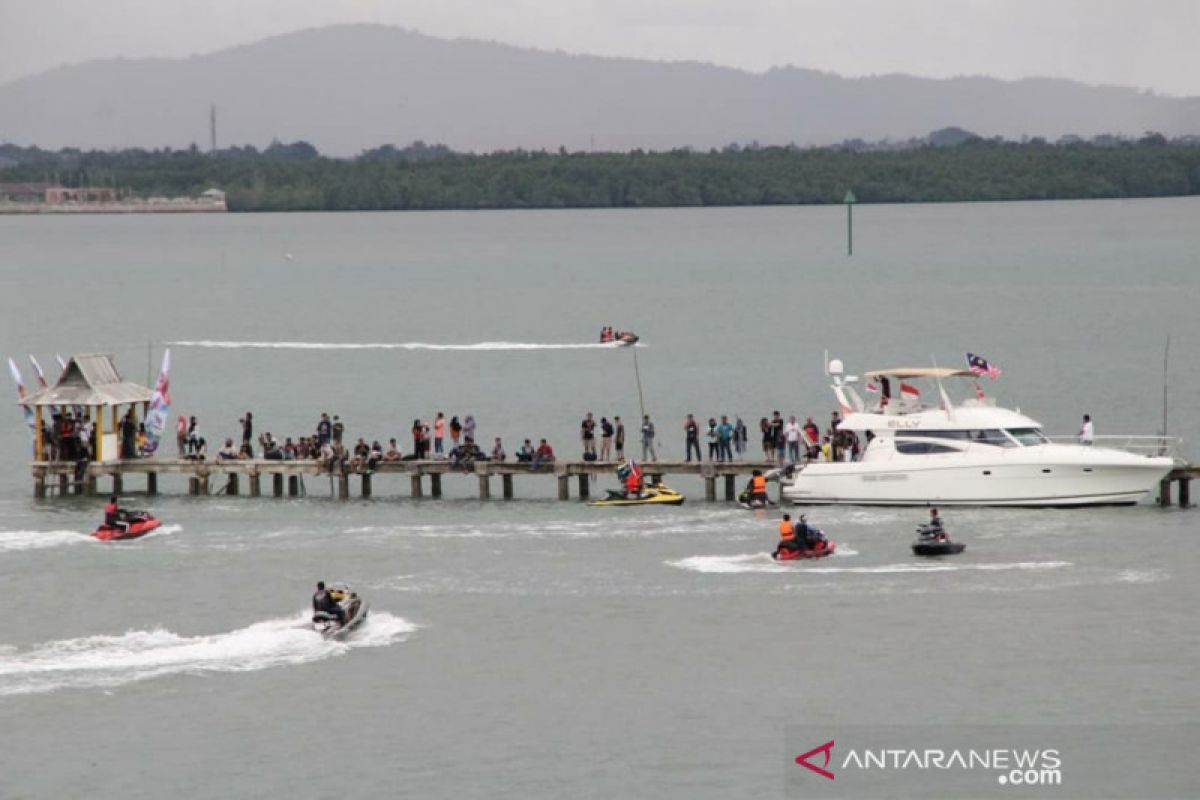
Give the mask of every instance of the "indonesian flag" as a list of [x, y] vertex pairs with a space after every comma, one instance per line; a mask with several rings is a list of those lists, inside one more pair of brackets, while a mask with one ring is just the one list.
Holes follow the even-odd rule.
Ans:
[[868, 380], [865, 386], [866, 391], [870, 393], [878, 393], [880, 390], [880, 386], [873, 380]]
[[917, 388], [909, 384], [902, 382], [900, 386], [901, 399], [914, 401], [919, 400], [920, 394]]

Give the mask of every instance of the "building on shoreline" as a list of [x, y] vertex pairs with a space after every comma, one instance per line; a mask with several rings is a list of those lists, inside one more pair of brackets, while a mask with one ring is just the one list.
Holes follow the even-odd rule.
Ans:
[[0, 214], [143, 213], [222, 213], [228, 210], [224, 191], [214, 188], [202, 192], [199, 197], [159, 197], [141, 198], [121, 195], [116, 189], [108, 187], [67, 187], [55, 184], [32, 182], [0, 183]]

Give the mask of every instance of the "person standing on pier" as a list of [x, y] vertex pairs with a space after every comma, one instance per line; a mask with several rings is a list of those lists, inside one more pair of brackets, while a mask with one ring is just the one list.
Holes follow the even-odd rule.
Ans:
[[434, 424], [434, 454], [444, 454], [444, 449], [443, 444], [444, 440], [446, 423], [445, 417], [443, 412], [437, 412]]
[[136, 457], [136, 425], [133, 414], [133, 410], [131, 408], [123, 418], [120, 425], [122, 448], [121, 457], [125, 459], [131, 459]]
[[714, 462], [720, 460], [719, 435], [717, 429], [717, 424], [715, 418], [709, 418], [708, 423], [708, 427], [706, 433], [706, 437], [708, 445], [708, 456], [709, 460]]
[[419, 419], [414, 419], [411, 431], [413, 442], [414, 459], [419, 460], [425, 458], [426, 444], [424, 440], [424, 427]]
[[655, 434], [655, 426], [651, 421], [649, 415], [644, 415], [641, 427], [643, 459], [643, 461], [657, 461], [658, 459], [654, 444]]
[[252, 454], [252, 450], [251, 445], [253, 433], [253, 417], [251, 412], [247, 411], [244, 416], [240, 421], [242, 426], [242, 446]]
[[460, 438], [462, 434], [462, 426], [457, 416], [452, 416], [449, 424], [451, 443], [451, 449], [454, 449], [458, 447]]
[[185, 457], [187, 449], [188, 431], [187, 419], [182, 415], [179, 414], [176, 427], [176, 436], [178, 455], [181, 458]]
[[692, 453], [694, 448], [697, 461], [702, 461], [702, 458], [699, 443], [699, 432], [698, 425], [695, 420], [693, 414], [688, 413], [685, 422], [685, 439], [686, 459], [689, 463], [692, 459]]
[[733, 440], [735, 453], [738, 460], [744, 460], [748, 441], [748, 430], [746, 425], [740, 415], [735, 418]]
[[331, 442], [331, 424], [327, 412], [322, 412], [316, 429], [318, 446], [322, 446]]
[[602, 417], [600, 424], [602, 436], [601, 441], [601, 446], [599, 459], [602, 461], [607, 461], [611, 460], [612, 454], [612, 445], [614, 430], [612, 423], [609, 422], [606, 417]]
[[795, 416], [790, 416], [789, 420], [784, 429], [784, 432], [787, 444], [787, 458], [790, 463], [797, 463], [800, 459], [800, 453], [799, 448], [802, 429], [798, 423]]
[[338, 415], [334, 415], [331, 428], [332, 440], [335, 444], [342, 444], [345, 427]]
[[583, 450], [583, 456], [584, 460], [596, 460], [595, 441], [595, 430], [596, 424], [594, 420], [592, 411], [587, 413], [581, 424], [581, 438]]
[[463, 439], [467, 441], [474, 441], [476, 437], [476, 422], [473, 415], [468, 414], [463, 421], [462, 430]]
[[774, 447], [776, 460], [781, 467], [784, 463], [785, 459], [786, 437], [784, 433], [785, 424], [779, 410], [774, 410], [771, 422], [772, 441]]
[[733, 425], [729, 423], [727, 415], [721, 415], [721, 423], [718, 427], [719, 449], [719, 459], [728, 462], [732, 462], [733, 458], [732, 449], [732, 442], [734, 431]]
[[619, 415], [614, 417], [615, 431], [615, 455], [618, 460], [624, 459], [625, 427]]

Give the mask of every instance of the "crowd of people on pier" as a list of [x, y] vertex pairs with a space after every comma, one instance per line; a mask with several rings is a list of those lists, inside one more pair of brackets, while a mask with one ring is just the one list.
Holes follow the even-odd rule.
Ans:
[[[42, 421], [42, 438], [48, 459], [54, 461], [85, 462], [95, 460], [97, 428], [87, 410], [80, 408], [52, 412], [49, 421]], [[131, 408], [118, 422], [117, 429], [120, 454], [121, 459], [133, 459], [148, 455], [147, 436], [144, 424], [136, 419], [134, 412]]]
[[[759, 422], [763, 459], [781, 465], [817, 461], [857, 460], [861, 453], [862, 444], [854, 431], [839, 429], [840, 417], [835, 411], [824, 433], [810, 416], [801, 425], [793, 415], [785, 421], [780, 411], [775, 410], [770, 417], [762, 417]], [[703, 426], [694, 413], [688, 413], [683, 421], [685, 461], [705, 461], [703, 443], [707, 445], [707, 461], [728, 462], [747, 460], [750, 430], [740, 415], [724, 415], [709, 417]], [[619, 416], [595, 418], [594, 413], [588, 412], [580, 424], [583, 461], [621, 460], [625, 458], [626, 429]], [[660, 446], [656, 427], [649, 415], [644, 415], [639, 430], [642, 461], [658, 461]]]
[[[255, 438], [253, 414], [248, 412], [238, 420], [241, 430], [240, 441], [228, 436], [214, 457], [221, 461], [260, 459], [287, 461], [304, 460], [317, 461], [325, 471], [333, 473], [361, 473], [374, 471], [381, 463], [420, 460], [447, 460], [452, 468], [470, 471], [476, 462], [506, 462], [510, 458], [501, 437], [494, 437], [490, 448], [485, 450], [476, 441], [476, 421], [474, 415], [448, 416], [439, 410], [432, 421], [414, 419], [410, 429], [411, 445], [406, 451], [395, 436], [388, 438], [386, 446], [379, 438], [358, 437], [352, 441], [339, 415], [321, 414], [312, 434], [286, 437], [281, 440], [268, 431]], [[203, 461], [208, 455], [205, 439], [199, 432], [196, 417], [180, 416], [176, 425], [178, 457]], [[536, 446], [528, 437], [513, 455], [515, 461], [535, 469], [555, 461], [554, 450], [545, 438], [541, 438]]]
[[[329, 472], [372, 472], [380, 463], [444, 458], [456, 469], [471, 470], [477, 461], [506, 462], [510, 457], [500, 436], [495, 436], [489, 449], [478, 444], [476, 419], [472, 414], [448, 416], [440, 410], [431, 420], [413, 419], [407, 448], [396, 438], [347, 437], [345, 425], [338, 414], [321, 413], [311, 434], [278, 438], [268, 431], [255, 436], [253, 412], [248, 411], [237, 420], [241, 435], [225, 437], [218, 451], [211, 453], [196, 416], [178, 415], [175, 428], [178, 457], [191, 460], [317, 460]], [[858, 459], [862, 443], [853, 431], [839, 429], [840, 416], [835, 411], [824, 431], [808, 416], [802, 424], [795, 415], [786, 418], [777, 410], [758, 421], [763, 459], [780, 464]], [[683, 421], [683, 455], [687, 461], [733, 462], [747, 460], [751, 451], [749, 427], [740, 415], [709, 416], [705, 422], [690, 412]], [[85, 414], [55, 413], [43, 432], [51, 460], [91, 460], [95, 451], [95, 425]], [[622, 417], [586, 413], [579, 426], [584, 461], [614, 462], [627, 459], [627, 429]], [[130, 410], [118, 424], [121, 458], [135, 458], [146, 454], [146, 430]], [[546, 438], [526, 438], [511, 456], [515, 462], [535, 469], [555, 461], [555, 451]], [[661, 446], [655, 423], [647, 413], [636, 426], [637, 450], [643, 462], [659, 461]]]

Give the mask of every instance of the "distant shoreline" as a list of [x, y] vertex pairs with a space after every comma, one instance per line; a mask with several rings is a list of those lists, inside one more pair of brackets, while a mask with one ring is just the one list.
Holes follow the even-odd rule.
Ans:
[[[976, 139], [953, 146], [925, 146], [899, 150], [805, 149], [782, 147], [729, 148], [704, 153], [691, 151], [609, 153], [522, 151], [475, 155], [421, 145], [404, 149], [382, 148], [351, 160], [325, 158], [303, 142], [261, 152], [245, 147], [209, 154], [197, 151], [37, 152], [26, 162], [0, 169], [0, 182], [36, 181], [50, 173], [77, 186], [118, 186], [126, 199], [120, 213], [137, 213], [151, 204], [128, 201], [128, 197], [195, 196], [214, 187], [224, 192], [229, 212], [458, 210], [722, 207], [841, 204], [850, 189], [860, 203], [909, 203], [1107, 199], [1200, 196], [1200, 142], [1168, 142], [1161, 137], [1149, 136], [1135, 142], [1050, 144], [1040, 140], [1018, 143]], [[218, 209], [162, 208], [173, 212]]]

